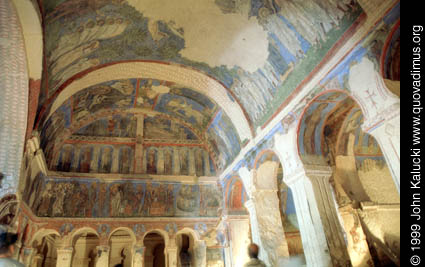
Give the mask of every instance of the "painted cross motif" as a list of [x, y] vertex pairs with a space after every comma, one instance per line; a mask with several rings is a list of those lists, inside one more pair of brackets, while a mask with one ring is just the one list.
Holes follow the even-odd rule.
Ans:
[[376, 104], [377, 104], [373, 99], [374, 96], [376, 96], [375, 92], [371, 93], [370, 90], [371, 89], [367, 89], [365, 92], [369, 95], [367, 97], [371, 102], [376, 111], [377, 107]]

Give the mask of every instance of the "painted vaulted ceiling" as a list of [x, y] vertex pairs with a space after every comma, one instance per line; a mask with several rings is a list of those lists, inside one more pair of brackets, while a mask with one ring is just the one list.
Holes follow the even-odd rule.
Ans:
[[[120, 152], [127, 145], [137, 156], [137, 143], [148, 151], [147, 147], [197, 147], [209, 156], [200, 168], [210, 173], [219, 172], [231, 163], [246, 142], [254, 136], [257, 128], [263, 126], [291, 97], [323, 61], [330, 50], [340, 45], [361, 18], [362, 10], [355, 0], [314, 0], [310, 1], [294, 0], [176, 0], [39, 0], [44, 26], [44, 71], [36, 125], [42, 134], [42, 143], [50, 166], [63, 166], [65, 145], [78, 143], [79, 148], [66, 157], [76, 157], [78, 162], [70, 163], [76, 170], [84, 156], [82, 145], [112, 145]], [[165, 155], [162, 150], [155, 150], [158, 154]]]

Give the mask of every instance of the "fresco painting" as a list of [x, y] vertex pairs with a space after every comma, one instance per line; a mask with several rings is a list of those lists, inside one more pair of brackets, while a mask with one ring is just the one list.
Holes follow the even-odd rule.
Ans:
[[[239, 14], [246, 18], [255, 17], [259, 27], [263, 29], [268, 37], [268, 57], [256, 70], [248, 68], [245, 64], [221, 65], [212, 63], [207, 59], [199, 61], [185, 53], [187, 38], [184, 33], [191, 29], [181, 27], [174, 21], [155, 20], [142, 14], [138, 6], [131, 1], [117, 1], [92, 4], [88, 1], [81, 1], [77, 3], [73, 1], [43, 3], [47, 34], [45, 40], [47, 69], [49, 74], [48, 89], [48, 96], [52, 96], [59, 86], [71, 77], [82, 71], [112, 62], [135, 59], [168, 61], [194, 67], [212, 76], [231, 89], [246, 110], [255, 126], [262, 125], [278, 107], [282, 100], [291, 94], [296, 87], [314, 68], [337, 41], [359, 17], [362, 11], [356, 1], [345, 1], [341, 2], [316, 0], [308, 2], [292, 1], [273, 1], [232, 2], [214, 1], [224, 15]], [[183, 102], [174, 100], [168, 108], [177, 110]], [[191, 114], [192, 121], [197, 121], [196, 114]], [[45, 104], [43, 98], [39, 105]]]
[[157, 172], [158, 154], [158, 152], [156, 148], [151, 148], [153, 147], [146, 149], [146, 165], [147, 163], [146, 169], [148, 174], [156, 174]]
[[[214, 175], [215, 171], [212, 165], [211, 159], [205, 149], [197, 146], [192, 147], [168, 145], [158, 146], [146, 144], [144, 151], [144, 159], [139, 162], [135, 163], [135, 152], [134, 145], [116, 144], [110, 144], [107, 141], [103, 144], [87, 144], [75, 143], [65, 144], [59, 152], [53, 169], [62, 172], [73, 172], [88, 173], [92, 172], [99, 173], [113, 173], [130, 174], [134, 173], [134, 164], [145, 164], [142, 173], [158, 175], [194, 175], [199, 176]], [[189, 154], [193, 154], [194, 160], [190, 161]], [[209, 161], [210, 171], [207, 170], [207, 161]], [[195, 172], [189, 174], [189, 170], [194, 170]]]
[[[330, 89], [340, 88], [346, 90], [355, 90], [355, 88], [350, 88], [348, 81], [348, 76], [350, 67], [360, 61], [365, 56], [374, 61], [378, 71], [380, 71], [377, 67], [381, 65], [380, 61], [386, 39], [389, 35], [391, 30], [396, 26], [400, 16], [400, 3], [397, 3], [392, 9], [383, 19], [380, 23], [377, 24], [370, 34], [365, 37], [342, 61], [320, 82], [322, 86], [328, 87]], [[398, 33], [393, 34], [394, 40], [391, 44], [391, 48], [397, 49], [397, 39]], [[384, 70], [388, 68], [391, 60], [384, 60]], [[395, 77], [394, 80], [398, 80]], [[396, 50], [392, 52], [398, 51]]]
[[285, 233], [292, 232], [299, 232], [299, 227], [296, 214], [295, 205], [292, 192], [290, 188], [280, 179], [278, 177], [278, 195], [280, 207], [280, 211], [283, 228], [285, 231]]
[[144, 121], [144, 134], [143, 136], [147, 139], [158, 139], [181, 140], [196, 140], [198, 139], [194, 133], [189, 129], [173, 120], [172, 120], [158, 116], [151, 117], [147, 116]]
[[127, 114], [125, 115], [115, 115], [108, 118], [98, 120], [84, 127], [77, 131], [74, 135], [90, 136], [111, 137], [123, 137], [136, 138], [136, 117], [131, 114]]
[[219, 169], [223, 169], [226, 166], [237, 156], [241, 149], [241, 142], [229, 118], [224, 112], [220, 111], [216, 116], [208, 129], [207, 133], [207, 137], [211, 146], [212, 151], [215, 155], [215, 161], [216, 165]]
[[245, 207], [244, 208], [244, 204], [248, 199], [248, 197], [244, 188], [243, 185], [242, 181], [238, 178], [233, 178], [228, 181], [226, 186], [227, 190], [225, 196], [226, 204], [229, 214], [247, 214], [247, 211]]
[[208, 106], [204, 106], [197, 102], [189, 98], [183, 96], [170, 94], [165, 94], [160, 96], [157, 105], [155, 106], [155, 110], [174, 116], [192, 124], [196, 126], [201, 129], [205, 128], [209, 122], [211, 118], [213, 111]]
[[[217, 217], [221, 203], [219, 189], [214, 185], [192, 185], [177, 183], [146, 182], [124, 181], [108, 183], [95, 179], [80, 179], [76, 180], [50, 177], [44, 177], [41, 173], [33, 181], [29, 190], [24, 193], [23, 198], [25, 202], [38, 217], [85, 217], [89, 218], [126, 217]], [[43, 192], [36, 196], [34, 192]]]
[[[240, 147], [238, 135], [230, 120], [212, 100], [198, 92], [187, 88], [177, 86], [164, 81], [148, 79], [128, 79], [111, 81], [92, 86], [77, 93], [52, 115], [46, 128], [47, 136], [42, 136], [49, 156], [48, 162], [52, 162], [53, 151], [59, 151], [63, 149], [47, 140], [65, 140], [72, 132], [71, 140], [78, 140], [87, 137], [91, 138], [104, 137], [104, 141], [123, 141], [123, 139], [107, 139], [111, 138], [135, 138], [140, 134], [146, 143], [160, 141], [179, 145], [186, 140], [191, 144], [205, 142], [204, 138], [215, 142], [208, 148], [214, 150], [213, 156], [220, 157], [220, 148], [226, 148], [232, 156], [221, 155], [223, 167], [230, 163], [229, 159], [239, 153]], [[198, 176], [208, 173], [212, 174], [216, 172], [215, 159], [206, 161], [206, 156], [201, 156], [201, 151], [196, 151], [195, 170]], [[181, 175], [188, 175], [189, 171], [188, 152], [179, 151]], [[133, 108], [140, 108], [140, 103], [148, 103], [144, 99], [149, 96], [141, 96], [148, 86], [152, 90], [150, 106], [134, 113]], [[137, 134], [137, 120], [139, 116], [144, 116], [143, 127], [138, 127], [144, 131]], [[158, 172], [155, 168], [158, 162], [155, 158], [155, 162], [151, 162], [149, 173], [154, 174]], [[173, 170], [177, 166], [167, 165], [167, 175], [178, 171]], [[204, 133], [208, 127], [212, 133], [205, 137]], [[67, 130], [60, 132], [56, 124]], [[160, 112], [162, 114], [151, 114], [152, 110]], [[145, 155], [147, 160], [154, 156]], [[136, 141], [128, 139], [128, 144]], [[156, 87], [161, 87], [161, 94]], [[85, 121], [89, 115], [94, 116]], [[155, 157], [162, 157], [161, 153]], [[210, 170], [207, 170], [208, 162]], [[61, 139], [56, 138], [61, 135]], [[164, 164], [169, 164], [169, 160]]]
[[75, 147], [67, 145], [69, 146], [63, 146], [63, 147], [60, 152], [59, 156], [59, 160], [56, 167], [56, 170], [65, 172], [69, 172], [71, 169], [71, 165], [73, 161], [74, 157], [74, 148]]
[[134, 100], [136, 91], [135, 87], [137, 83], [137, 79], [132, 79], [128, 80], [116, 80], [107, 82], [92, 86], [76, 93], [76, 94], [72, 96], [73, 102], [73, 121], [80, 121], [89, 114], [93, 114], [101, 110], [108, 109], [116, 109], [129, 108], [134, 106]]
[[90, 171], [91, 164], [93, 153], [93, 147], [89, 146], [85, 146], [81, 148], [80, 156], [80, 160], [78, 168], [78, 172], [87, 173], [91, 172]]
[[130, 147], [124, 147], [119, 150], [119, 173], [127, 174], [131, 172], [132, 161], [134, 160], [134, 153], [132, 148]]
[[103, 173], [110, 173], [111, 171], [112, 164], [113, 158], [113, 152], [114, 148], [110, 146], [105, 146], [101, 148], [99, 157], [98, 168], [98, 172]]

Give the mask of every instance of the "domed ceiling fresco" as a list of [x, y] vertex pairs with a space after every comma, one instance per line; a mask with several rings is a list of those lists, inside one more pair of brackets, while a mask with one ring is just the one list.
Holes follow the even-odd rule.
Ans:
[[[360, 6], [353, 0], [336, 1], [266, 0], [206, 0], [202, 1], [188, 0], [175, 1], [159, 0], [71, 0], [67, 1], [45, 0], [40, 2], [43, 17], [45, 50], [44, 72], [37, 123], [50, 167], [63, 169], [62, 153], [73, 161], [63, 166], [75, 171], [79, 169], [84, 149], [83, 144], [110, 145], [110, 149], [98, 148], [97, 157], [93, 151], [91, 157], [99, 167], [103, 151], [118, 156], [128, 150], [137, 155], [137, 144], [143, 144], [145, 162], [149, 161], [149, 148], [161, 156], [151, 156], [155, 160], [163, 160], [169, 148], [172, 159], [183, 147], [187, 147], [187, 153], [202, 153], [202, 174], [210, 174], [221, 171], [232, 162], [246, 142], [255, 135], [256, 129], [262, 126], [297, 92], [297, 88], [309, 78], [314, 69], [327, 60], [327, 53], [338, 48], [364, 17]], [[197, 83], [198, 75], [208, 78], [210, 82], [198, 87], [177, 83], [167, 76], [161, 79], [161, 68], [156, 72], [150, 66], [161, 64], [165, 68], [185, 69], [187, 74], [178, 76]], [[114, 71], [101, 71], [118, 64], [127, 64], [128, 79], [114, 77]], [[96, 83], [71, 87], [73, 83], [81, 83], [91, 72], [97, 78]], [[141, 62], [147, 65], [146, 70], [133, 75], [131, 66]], [[209, 85], [214, 83], [225, 90], [219, 92]], [[78, 148], [73, 147], [63, 152], [65, 146], [79, 143]], [[176, 172], [176, 166], [168, 166], [170, 172]], [[196, 147], [200, 152], [190, 151]]]

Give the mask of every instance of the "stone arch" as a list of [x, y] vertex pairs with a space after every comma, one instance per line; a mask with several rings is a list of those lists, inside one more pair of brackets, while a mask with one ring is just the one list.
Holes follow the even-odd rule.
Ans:
[[127, 232], [130, 236], [132, 240], [133, 244], [134, 245], [137, 241], [136, 235], [135, 234], [133, 230], [127, 227], [118, 227], [111, 231], [111, 232], [108, 237], [108, 240], [110, 240], [112, 236], [115, 232], [120, 231], [120, 230], [123, 231]]
[[177, 248], [178, 248], [177, 253], [177, 258], [178, 256], [177, 262], [180, 262], [180, 254], [183, 248], [183, 235], [186, 235], [189, 243], [187, 249], [191, 256], [191, 261], [194, 266], [200, 266], [202, 265], [198, 262], [203, 260], [206, 253], [205, 252], [206, 247], [204, 246], [199, 246], [199, 234], [194, 230], [190, 228], [186, 227], [177, 232], [175, 240]]
[[[380, 58], [380, 73], [383, 79], [389, 79], [395, 81], [400, 81], [400, 23], [399, 19], [392, 28], [385, 41], [384, 46]], [[397, 70], [391, 68], [397, 68], [399, 73], [393, 73]], [[397, 62], [393, 62], [395, 59]], [[400, 96], [399, 93], [398, 91], [398, 96]], [[395, 63], [398, 65], [393, 65]]]
[[[86, 227], [77, 228], [79, 229], [74, 229], [71, 233], [71, 237], [70, 242], [72, 242], [72, 243], [77, 239], [79, 235], [86, 233], [88, 233], [96, 235], [98, 237], [100, 237], [97, 231], [91, 227], [85, 226]], [[71, 243], [70, 245], [72, 245]]]
[[152, 229], [154, 230], [147, 231], [143, 236], [141, 239], [143, 241], [148, 234], [153, 233], [159, 234], [164, 239], [165, 247], [168, 247], [170, 244], [170, 238], [168, 234], [165, 230], [161, 229]]
[[[278, 154], [272, 149], [266, 149], [258, 153], [254, 161], [253, 166], [254, 173], [253, 180], [254, 186], [258, 189], [264, 189], [277, 190], [277, 185], [276, 180], [278, 173], [278, 168], [281, 161]], [[275, 178], [270, 180], [264, 178], [271, 176]]]
[[[330, 246], [330, 254], [334, 262], [339, 261], [351, 261], [356, 265], [359, 258], [365, 262], [370, 259], [367, 238], [370, 243], [378, 243], [377, 238], [379, 230], [365, 222], [364, 218], [358, 217], [356, 208], [351, 212], [347, 212], [341, 208], [348, 205], [355, 208], [361, 203], [369, 202], [395, 204], [399, 203], [397, 190], [393, 183], [390, 170], [387, 166], [386, 160], [376, 139], [364, 131], [364, 121], [367, 119], [360, 101], [346, 92], [338, 90], [329, 90], [318, 95], [307, 105], [300, 118], [297, 129], [297, 149], [308, 179], [311, 184], [315, 199], [308, 200], [316, 202], [326, 237]], [[350, 238], [355, 234], [361, 236], [360, 241], [352, 242]], [[380, 182], [379, 190], [372, 190], [377, 186], [370, 186], [373, 181]], [[360, 249], [363, 254], [358, 256]], [[369, 216], [362, 212], [363, 216]], [[366, 236], [363, 231], [368, 232]], [[389, 183], [389, 187], [384, 189]]]
[[15, 220], [18, 207], [18, 203], [17, 196], [14, 194], [10, 194], [6, 195], [0, 199], [0, 223], [4, 225], [14, 226], [13, 225], [15, 221]]
[[33, 246], [35, 241], [41, 240], [44, 237], [50, 235], [58, 236], [59, 237], [61, 236], [59, 232], [57, 230], [51, 229], [42, 228], [35, 233], [31, 239], [31, 240], [29, 244], [31, 245], [29, 246]]
[[186, 234], [193, 235], [191, 236], [195, 239], [193, 240], [196, 241], [202, 240], [201, 239], [198, 232], [193, 229], [188, 227], [184, 227], [184, 228], [179, 230], [176, 234], [177, 235], [182, 234]]
[[2, 119], [2, 126], [0, 130], [0, 146], [2, 149], [0, 152], [0, 169], [4, 176], [0, 190], [0, 196], [17, 192], [19, 180], [27, 125], [29, 96], [28, 95], [28, 74], [27, 57], [25, 49], [25, 43], [17, 11], [12, 2], [7, 0], [0, 0], [0, 12], [2, 15], [0, 18], [0, 36], [6, 40], [6, 45], [0, 46], [0, 54], [2, 59], [0, 63], [0, 85], [2, 89], [0, 92], [0, 104], [1, 108], [0, 115]]

